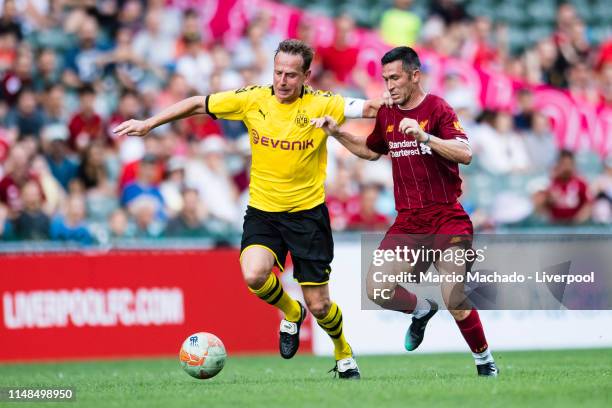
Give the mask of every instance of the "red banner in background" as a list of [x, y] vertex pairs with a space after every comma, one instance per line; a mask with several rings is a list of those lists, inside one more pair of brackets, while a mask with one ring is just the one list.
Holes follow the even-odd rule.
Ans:
[[[121, 251], [106, 253], [45, 254], [10, 256], [0, 256], [0, 361], [37, 360], [46, 359], [157, 356], [177, 354], [183, 340], [190, 334], [201, 331], [212, 332], [222, 339], [229, 353], [278, 353], [279, 312], [249, 293], [241, 276], [237, 249], [207, 251]], [[305, 331], [301, 346], [302, 353], [312, 351], [310, 331]]]
[[[333, 21], [328, 17], [310, 14], [298, 8], [268, 0], [168, 0], [168, 3], [183, 8], [193, 8], [199, 11], [203, 17], [204, 29], [212, 39], [223, 40], [229, 47], [242, 36], [248, 20], [258, 13], [264, 11], [268, 12], [272, 20], [272, 30], [282, 37], [294, 37], [298, 23], [302, 17], [308, 18], [311, 26], [315, 28], [315, 46], [329, 45], [333, 39]], [[571, 149], [588, 149], [603, 155], [612, 152], [612, 107], [590, 105], [575, 99], [563, 90], [546, 87], [533, 87], [537, 108], [549, 116], [559, 146]], [[443, 95], [441, 87], [443, 77], [450, 70], [459, 73], [466, 86], [473, 90], [482, 106], [491, 109], [514, 109], [516, 102], [516, 91], [526, 85], [512, 79], [502, 72], [479, 69], [464, 61], [445, 57], [424, 50], [420, 50], [423, 61], [427, 64], [431, 87], [428, 91], [436, 94]], [[367, 30], [358, 30], [354, 43], [359, 47], [358, 67], [364, 69], [375, 79], [381, 78], [380, 58], [390, 47], [383, 43], [375, 31]]]

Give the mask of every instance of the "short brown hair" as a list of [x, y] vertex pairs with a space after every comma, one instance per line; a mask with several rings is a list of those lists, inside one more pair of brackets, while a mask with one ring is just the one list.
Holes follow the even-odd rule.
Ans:
[[314, 53], [313, 49], [308, 45], [302, 41], [295, 39], [286, 39], [280, 43], [275, 53], [275, 57], [280, 52], [282, 52], [293, 55], [300, 55], [303, 60], [302, 68], [304, 72], [308, 71], [310, 67], [311, 63], [313, 59]]

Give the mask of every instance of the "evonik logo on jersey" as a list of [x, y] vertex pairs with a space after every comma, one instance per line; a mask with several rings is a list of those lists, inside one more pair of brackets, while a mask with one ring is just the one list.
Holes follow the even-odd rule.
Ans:
[[255, 129], [251, 130], [252, 141], [254, 145], [260, 144], [261, 146], [270, 147], [275, 149], [286, 150], [305, 150], [309, 148], [314, 148], [314, 139], [310, 139], [301, 141], [297, 141], [281, 140], [272, 138], [265, 136], [260, 136], [258, 132]]

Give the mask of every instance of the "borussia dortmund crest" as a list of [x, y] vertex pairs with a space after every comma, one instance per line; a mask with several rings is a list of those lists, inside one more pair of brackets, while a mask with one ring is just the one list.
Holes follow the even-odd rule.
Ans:
[[306, 111], [299, 111], [296, 117], [295, 122], [297, 126], [303, 128], [307, 126], [308, 126], [310, 120], [309, 119], [305, 112]]

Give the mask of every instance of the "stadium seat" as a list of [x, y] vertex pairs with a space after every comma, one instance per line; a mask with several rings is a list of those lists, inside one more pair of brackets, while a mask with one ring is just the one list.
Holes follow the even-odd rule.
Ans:
[[532, 2], [528, 4], [526, 9], [529, 16], [534, 24], [545, 23], [554, 23], [556, 16], [556, 5], [554, 1], [548, 0], [537, 2]]
[[522, 24], [527, 21], [528, 17], [525, 13], [524, 6], [525, 6], [523, 2], [519, 0], [520, 1], [502, 2], [496, 9], [495, 18], [497, 22], [502, 22], [515, 25]]
[[593, 5], [592, 10], [593, 20], [599, 21], [599, 23], [608, 27], [612, 26], [612, 8], [609, 0], [596, 0]]

